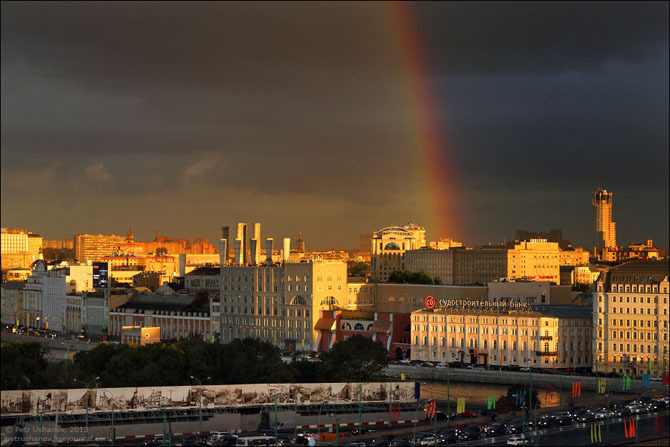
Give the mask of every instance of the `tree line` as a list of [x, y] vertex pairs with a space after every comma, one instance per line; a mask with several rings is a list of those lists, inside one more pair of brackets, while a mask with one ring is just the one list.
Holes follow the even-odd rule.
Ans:
[[383, 379], [383, 369], [388, 365], [388, 353], [382, 344], [362, 336], [355, 336], [345, 341], [336, 343], [331, 350], [320, 354], [318, 361], [300, 360], [287, 363], [282, 360], [280, 350], [270, 343], [251, 338], [237, 339], [228, 344], [208, 343], [197, 336], [175, 341], [169, 341], [142, 346], [123, 344], [99, 344], [91, 351], [80, 351], [70, 360], [51, 362], [46, 359], [47, 350], [37, 343], [15, 342], [1, 347], [1, 389], [54, 389], [83, 387], [78, 381], [89, 382], [100, 376], [98, 387], [176, 386], [193, 384], [191, 377], [211, 377], [206, 384], [363, 382]]

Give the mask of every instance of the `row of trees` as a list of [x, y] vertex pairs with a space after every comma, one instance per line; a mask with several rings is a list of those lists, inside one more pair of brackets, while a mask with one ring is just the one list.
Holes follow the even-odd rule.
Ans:
[[394, 270], [389, 276], [388, 282], [393, 283], [420, 284], [434, 284], [438, 285], [442, 283], [441, 279], [439, 277], [431, 278], [427, 273], [423, 272], [416, 272], [404, 270]]
[[207, 343], [197, 337], [143, 346], [130, 345], [100, 344], [90, 351], [80, 351], [70, 360], [50, 362], [45, 359], [47, 351], [37, 343], [18, 342], [5, 345], [1, 349], [1, 379], [2, 389], [24, 389], [73, 388], [82, 386], [75, 381], [88, 381], [100, 376], [99, 387], [171, 386], [188, 385], [193, 383], [190, 377], [212, 377], [207, 383], [214, 384], [369, 381], [380, 379], [388, 362], [388, 354], [382, 344], [361, 336], [354, 336], [348, 340], [335, 344], [330, 351], [321, 354], [318, 361], [303, 360], [286, 363], [282, 360], [279, 349], [269, 343], [250, 338], [235, 340], [229, 344]]

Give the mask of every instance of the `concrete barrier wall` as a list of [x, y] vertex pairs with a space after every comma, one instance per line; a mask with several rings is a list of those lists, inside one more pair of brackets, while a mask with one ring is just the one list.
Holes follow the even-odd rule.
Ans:
[[[446, 381], [447, 379], [459, 382], [467, 382], [489, 384], [520, 385], [529, 385], [529, 372], [520, 372], [475, 370], [456, 368], [443, 369], [439, 368], [402, 365], [389, 365], [386, 371], [388, 376], [395, 379], [404, 373], [406, 380], [431, 380]], [[597, 387], [597, 378], [589, 376], [559, 375], [532, 373], [532, 385], [541, 388], [552, 386], [566, 388], [570, 388], [573, 382], [581, 382], [581, 389], [595, 391]], [[630, 393], [641, 393], [647, 391], [657, 391], [667, 393], [669, 388], [660, 382], [652, 382], [650, 387], [644, 387], [641, 380], [631, 380], [630, 387]], [[623, 383], [622, 378], [603, 378], [598, 378], [605, 381], [606, 390], [613, 392], [629, 392], [622, 390]]]

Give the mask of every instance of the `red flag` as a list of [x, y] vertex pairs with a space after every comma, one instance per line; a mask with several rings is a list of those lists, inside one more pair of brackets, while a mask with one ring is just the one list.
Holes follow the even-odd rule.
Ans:
[[630, 432], [632, 438], [633, 436], [634, 438], [636, 429], [635, 424], [636, 426], [635, 421], [631, 420], [631, 423]]
[[627, 420], [624, 420], [625, 434], [625, 438], [629, 438], [629, 434], [628, 425], [626, 421]]
[[578, 382], [578, 397], [582, 396], [581, 395], [581, 382]]

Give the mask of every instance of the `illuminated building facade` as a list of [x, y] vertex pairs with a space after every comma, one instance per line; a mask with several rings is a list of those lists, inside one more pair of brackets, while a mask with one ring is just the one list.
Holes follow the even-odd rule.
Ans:
[[374, 233], [371, 242], [371, 264], [372, 276], [375, 281], [382, 282], [388, 281], [390, 274], [395, 270], [405, 270], [405, 264], [404, 255], [407, 250], [416, 250], [426, 246], [425, 229], [412, 223], [410, 223], [402, 227], [398, 226], [387, 227]]
[[344, 261], [310, 261], [310, 262], [275, 264], [267, 266], [227, 267], [221, 269], [221, 293], [219, 302], [212, 303], [213, 328], [220, 334], [223, 343], [236, 338], [256, 337], [283, 347], [294, 346], [298, 349], [312, 351], [317, 334], [314, 328], [322, 310], [347, 307], [347, 267]]
[[495, 367], [500, 366], [513, 366], [561, 369], [591, 367], [592, 320], [590, 307], [574, 306], [522, 306], [479, 307], [475, 304], [419, 310], [411, 313], [411, 359], [440, 362], [456, 362]]
[[592, 204], [596, 211], [595, 216], [596, 246], [598, 252], [605, 248], [612, 248], [616, 247], [616, 226], [612, 219], [613, 194], [603, 189], [599, 186], [593, 195], [592, 200]]
[[668, 370], [668, 261], [634, 260], [613, 268], [601, 276], [596, 283], [593, 306], [594, 330], [594, 354], [598, 360], [600, 371], [638, 376], [650, 370], [654, 376]]

